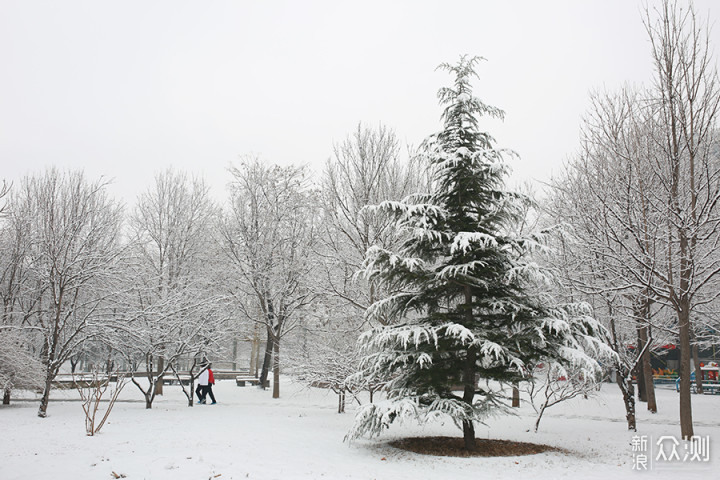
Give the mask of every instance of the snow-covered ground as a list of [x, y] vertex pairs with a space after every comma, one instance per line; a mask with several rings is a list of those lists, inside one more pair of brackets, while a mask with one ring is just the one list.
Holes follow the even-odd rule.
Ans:
[[282, 398], [273, 401], [270, 392], [251, 387], [236, 387], [233, 381], [220, 381], [214, 389], [219, 404], [189, 408], [179, 387], [166, 387], [164, 396], [156, 399], [152, 410], [145, 410], [141, 395], [133, 385], [127, 385], [102, 431], [94, 437], [85, 436], [83, 412], [76, 391], [55, 392], [45, 419], [36, 417], [38, 404], [30, 392], [8, 406], [0, 406], [0, 480], [76, 480], [113, 478], [113, 472], [130, 480], [239, 479], [390, 479], [394, 480], [523, 478], [542, 479], [572, 478], [577, 479], [672, 478], [712, 480], [720, 477], [720, 395], [693, 395], [695, 434], [710, 437], [710, 462], [654, 462], [652, 469], [641, 473], [632, 468], [639, 452], [632, 449], [632, 435], [647, 435], [648, 457], [657, 455], [659, 447], [653, 445], [662, 435], [679, 436], [677, 394], [667, 389], [658, 391], [659, 414], [651, 415], [639, 404], [638, 434], [627, 432], [623, 416], [623, 405], [616, 386], [606, 383], [597, 398], [574, 400], [548, 409], [537, 434], [532, 431], [535, 417], [528, 405], [521, 408], [518, 417], [500, 417], [477, 429], [478, 437], [543, 443], [567, 449], [567, 453], [547, 453], [529, 456], [493, 458], [450, 458], [421, 455], [398, 450], [386, 444], [390, 440], [404, 436], [461, 434], [450, 421], [423, 428], [407, 424], [394, 426], [380, 439], [343, 443], [343, 438], [352, 423], [354, 406], [342, 415], [336, 413], [336, 396], [326, 390], [310, 389], [284, 378]]

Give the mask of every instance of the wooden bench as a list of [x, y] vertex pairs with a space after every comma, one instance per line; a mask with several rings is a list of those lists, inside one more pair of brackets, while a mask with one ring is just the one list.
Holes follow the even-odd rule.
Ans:
[[[240, 375], [235, 378], [237, 386], [245, 387], [247, 383], [253, 386], [258, 386], [260, 383], [260, 379], [256, 377], [247, 375], [246, 376]], [[267, 388], [269, 387], [269, 380], [266, 380], [264, 387]]]

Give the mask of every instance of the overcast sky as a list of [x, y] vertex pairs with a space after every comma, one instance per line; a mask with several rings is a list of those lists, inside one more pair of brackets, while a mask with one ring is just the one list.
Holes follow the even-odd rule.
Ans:
[[[624, 83], [651, 83], [650, 47], [642, 22], [642, 0], [446, 1], [312, 1], [0, 0], [0, 177], [16, 182], [21, 176], [54, 165], [63, 168], [84, 168], [88, 175], [114, 178], [112, 192], [130, 202], [151, 183], [154, 174], [169, 166], [204, 175], [219, 196], [229, 178], [225, 168], [247, 154], [258, 154], [269, 163], [308, 164], [319, 172], [332, 153], [333, 143], [341, 141], [360, 123], [391, 126], [404, 144], [416, 145], [440, 127], [436, 91], [452, 79], [435, 67], [442, 62], [455, 62], [461, 54], [483, 55], [475, 94], [506, 112], [505, 122], [489, 121], [481, 125], [499, 140], [499, 146], [514, 149], [521, 157], [511, 163], [516, 178], [544, 181], [577, 149], [580, 119], [588, 104], [588, 93], [595, 88], [617, 89]], [[720, 8], [712, 0], [698, 1], [694, 3], [700, 15], [716, 23]], [[716, 50], [720, 44], [720, 25], [712, 33]]]

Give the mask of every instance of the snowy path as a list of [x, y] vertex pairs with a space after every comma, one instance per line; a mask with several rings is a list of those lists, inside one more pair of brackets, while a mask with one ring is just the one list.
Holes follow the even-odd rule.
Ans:
[[[346, 415], [336, 415], [336, 397], [326, 391], [285, 384], [282, 399], [272, 401], [270, 392], [236, 387], [232, 381], [222, 381], [215, 387], [219, 405], [188, 408], [179, 387], [166, 387], [166, 395], [156, 400], [153, 410], [145, 410], [143, 402], [118, 402], [107, 424], [96, 438], [85, 436], [81, 406], [77, 401], [51, 401], [46, 420], [35, 417], [37, 403], [22, 400], [0, 408], [0, 480], [59, 480], [110, 479], [113, 471], [131, 480], [236, 479], [362, 479], [423, 480], [506, 478], [523, 479], [588, 478], [592, 479], [655, 478], [678, 478], [677, 468], [683, 470], [681, 478], [710, 480], [718, 477], [720, 446], [712, 442], [720, 439], [720, 396], [692, 396], [697, 435], [711, 435], [712, 463], [655, 464], [652, 472], [635, 472], [632, 468], [631, 434], [624, 429], [622, 402], [614, 385], [606, 385], [597, 399], [575, 401], [549, 409], [537, 434], [530, 431], [535, 420], [529, 407], [523, 407], [518, 417], [493, 419], [487, 427], [478, 427], [477, 436], [551, 444], [566, 449], [569, 454], [551, 453], [521, 457], [459, 459], [424, 456], [394, 449], [384, 443], [398, 437], [414, 435], [460, 435], [452, 423], [421, 428], [413, 425], [395, 426], [380, 440], [362, 440], [349, 445], [342, 440], [352, 421], [352, 407]], [[658, 401], [661, 412], [655, 415], [639, 410], [639, 434], [654, 437], [678, 434], [676, 393], [660, 389]], [[123, 393], [123, 400], [139, 400], [139, 393], [129, 385]], [[55, 396], [70, 399], [78, 394], [70, 391]]]

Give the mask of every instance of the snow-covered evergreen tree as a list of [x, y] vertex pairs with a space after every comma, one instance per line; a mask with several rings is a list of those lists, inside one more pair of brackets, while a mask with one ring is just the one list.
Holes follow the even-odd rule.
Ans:
[[407, 239], [396, 253], [374, 246], [369, 251], [364, 273], [401, 293], [372, 304], [366, 315], [396, 317], [399, 323], [371, 330], [361, 340], [365, 355], [362, 374], [376, 381], [387, 381], [387, 400], [362, 408], [348, 437], [378, 434], [394, 420], [413, 416], [421, 422], [449, 415], [463, 431], [466, 449], [475, 448], [474, 424], [506, 409], [502, 385], [526, 380], [526, 366], [545, 360], [580, 366], [594, 372], [599, 366], [589, 353], [603, 350], [603, 327], [589, 316], [588, 307], [559, 303], [537, 286], [539, 282], [552, 282], [552, 275], [531, 261], [530, 253], [544, 247], [548, 232], [540, 232], [523, 238], [512, 234], [514, 224], [521, 219], [526, 196], [504, 191], [504, 180], [508, 170], [503, 157], [508, 153], [493, 147], [494, 138], [479, 129], [478, 119], [485, 115], [502, 118], [504, 113], [473, 96], [471, 84], [479, 57], [462, 57], [457, 65], [443, 64], [439, 67], [455, 75], [454, 86], [439, 90], [444, 129], [423, 142], [423, 150], [436, 170], [431, 193], [409, 197], [402, 202], [385, 202], [376, 207], [394, 215]]

